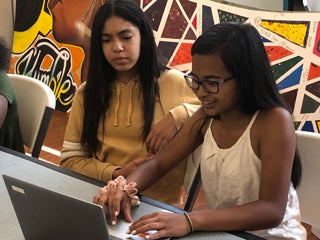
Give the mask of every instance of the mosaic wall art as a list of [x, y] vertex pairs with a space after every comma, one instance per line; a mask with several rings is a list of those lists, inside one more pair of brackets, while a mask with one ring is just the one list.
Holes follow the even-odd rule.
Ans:
[[[217, 23], [230, 21], [244, 23], [251, 23], [257, 28], [261, 35], [269, 57], [276, 79], [279, 90], [293, 112], [297, 130], [320, 132], [320, 14], [315, 12], [275, 12], [249, 9], [236, 6], [208, 0], [136, 0], [149, 19], [153, 29], [159, 49], [168, 66], [184, 71], [189, 70], [191, 61], [190, 49], [195, 39], [210, 26]], [[87, 63], [89, 27], [95, 10], [104, 1], [98, 0], [78, 0], [75, 7], [73, 0], [58, 1], [54, 0], [17, 0], [17, 17], [15, 26], [11, 67], [10, 71], [16, 73], [32, 76], [46, 83], [54, 91], [57, 101], [57, 110], [66, 111], [71, 107], [73, 97], [77, 87], [84, 81]], [[86, 30], [81, 34], [77, 34], [77, 29]]]
[[319, 13], [305, 12], [282, 12], [262, 11], [243, 8], [211, 1], [160, 0], [156, 1], [137, 1], [149, 18], [155, 33], [157, 42], [161, 52], [166, 57], [168, 65], [183, 71], [190, 70], [190, 49], [195, 38], [213, 24], [230, 21], [253, 24], [257, 28], [261, 35], [267, 51], [276, 78], [278, 89], [293, 112], [297, 130], [320, 132], [320, 19]]

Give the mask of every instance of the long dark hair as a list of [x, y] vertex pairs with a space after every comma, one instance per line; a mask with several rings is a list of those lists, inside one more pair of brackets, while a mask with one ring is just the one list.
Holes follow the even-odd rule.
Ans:
[[152, 29], [144, 13], [134, 1], [126, 0], [110, 0], [98, 9], [93, 21], [91, 34], [90, 51], [90, 57], [88, 75], [84, 92], [84, 111], [83, 130], [81, 140], [82, 146], [88, 151], [93, 154], [101, 147], [101, 143], [98, 141], [97, 136], [99, 121], [105, 117], [105, 114], [108, 110], [112, 92], [111, 88], [116, 78], [116, 73], [112, 66], [106, 60], [103, 53], [101, 35], [104, 24], [106, 20], [113, 16], [122, 18], [136, 26], [140, 30], [141, 42], [140, 56], [137, 62], [140, 80], [140, 88], [142, 92], [143, 102], [143, 111], [144, 123], [141, 136], [145, 140], [151, 128], [154, 115], [154, 109], [157, 96], [159, 96], [159, 89], [157, 80], [165, 69], [165, 65], [161, 63], [159, 56]]
[[[197, 39], [193, 45], [191, 51], [192, 55], [197, 54], [206, 55], [219, 54], [229, 72], [236, 76], [239, 93], [239, 102], [240, 110], [247, 114], [252, 114], [260, 109], [270, 109], [276, 107], [281, 107], [288, 109], [282, 99], [276, 85], [275, 80], [266, 51], [259, 33], [256, 28], [249, 24], [229, 23], [216, 24], [210, 28]], [[298, 186], [301, 180], [301, 174], [302, 170], [300, 157], [296, 148], [291, 177], [294, 187]]]

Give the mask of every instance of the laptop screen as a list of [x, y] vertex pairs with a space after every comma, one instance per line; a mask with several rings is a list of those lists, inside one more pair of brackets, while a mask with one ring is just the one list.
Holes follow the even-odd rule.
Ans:
[[[26, 240], [75, 240], [86, 240], [90, 239], [99, 240], [119, 240], [123, 239], [134, 240], [143, 240], [147, 234], [153, 233], [152, 232], [139, 235], [128, 235], [126, 233], [130, 224], [123, 219], [119, 219], [116, 226], [107, 224], [106, 216], [102, 207], [96, 204], [50, 190], [24, 181], [7, 175], [2, 175], [19, 223], [24, 236]], [[168, 211], [155, 207], [153, 208], [158, 211]]]
[[[68, 240], [79, 239], [111, 240], [122, 239], [115, 236], [109, 236], [105, 215], [102, 207], [93, 203], [58, 193], [6, 175], [2, 175], [4, 180], [13, 206], [19, 223], [25, 239], [40, 240], [44, 239], [49, 240], [64, 239]], [[120, 232], [118, 234], [124, 234]]]

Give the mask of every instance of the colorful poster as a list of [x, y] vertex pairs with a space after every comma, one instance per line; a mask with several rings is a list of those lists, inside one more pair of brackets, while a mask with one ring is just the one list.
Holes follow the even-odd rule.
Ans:
[[68, 111], [71, 106], [73, 97], [77, 88], [81, 83], [84, 69], [85, 57], [87, 53], [85, 46], [89, 45], [89, 36], [80, 36], [82, 33], [75, 24], [82, 21], [82, 17], [77, 13], [81, 11], [85, 12], [91, 2], [90, 0], [85, 1], [81, 0], [77, 0], [77, 4], [71, 0], [62, 1], [56, 0], [17, 0], [16, 5], [16, 15], [11, 64], [10, 72], [31, 76], [47, 84], [53, 91], [56, 97], [56, 110]]
[[[160, 51], [168, 66], [184, 71], [189, 70], [191, 60], [190, 49], [194, 40], [211, 25], [221, 22], [232, 21], [252, 24], [257, 28], [261, 35], [269, 56], [279, 90], [293, 113], [297, 130], [320, 132], [320, 15], [315, 12], [279, 12], [256, 10], [237, 7], [231, 4], [224, 4], [208, 0], [136, 0], [149, 19]], [[77, 88], [85, 79], [88, 63], [88, 54], [90, 34], [90, 26], [94, 12], [105, 1], [97, 0], [17, 0], [17, 13], [14, 36], [11, 72], [32, 76], [49, 85], [54, 92], [57, 100], [57, 110], [67, 111], [71, 107], [72, 99]]]

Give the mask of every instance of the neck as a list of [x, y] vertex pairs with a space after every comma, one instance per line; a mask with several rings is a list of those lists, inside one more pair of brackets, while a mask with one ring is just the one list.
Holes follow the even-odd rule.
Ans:
[[138, 72], [132, 69], [132, 70], [127, 71], [123, 72], [117, 72], [117, 80], [125, 84], [129, 83], [131, 81], [137, 77], [138, 76]]

